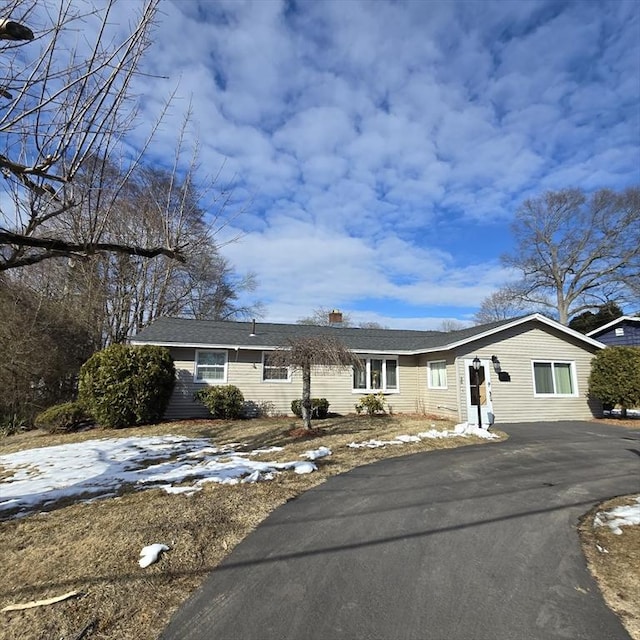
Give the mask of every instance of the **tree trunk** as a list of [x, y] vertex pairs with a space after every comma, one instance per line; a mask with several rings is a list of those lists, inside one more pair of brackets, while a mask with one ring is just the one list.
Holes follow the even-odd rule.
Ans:
[[307, 363], [302, 370], [302, 400], [301, 404], [303, 421], [305, 429], [311, 429], [311, 416], [312, 412], [311, 399], [311, 366]]

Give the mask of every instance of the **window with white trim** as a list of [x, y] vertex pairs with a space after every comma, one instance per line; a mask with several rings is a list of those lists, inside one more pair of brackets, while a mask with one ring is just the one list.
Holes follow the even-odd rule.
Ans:
[[197, 350], [195, 358], [195, 370], [194, 377], [196, 382], [204, 382], [217, 383], [226, 382], [227, 376], [227, 351], [201, 350]]
[[428, 387], [434, 389], [448, 389], [447, 374], [447, 366], [446, 361], [442, 360], [443, 361], [434, 361], [428, 362]]
[[398, 362], [397, 358], [393, 358], [375, 357], [360, 357], [361, 366], [353, 368], [353, 390], [365, 392], [392, 391], [398, 391]]
[[263, 371], [262, 380], [266, 382], [290, 382], [290, 367], [272, 363], [273, 355], [267, 352], [263, 352]]
[[535, 396], [577, 396], [577, 389], [574, 363], [567, 361], [534, 361], [532, 364], [533, 369], [534, 389]]

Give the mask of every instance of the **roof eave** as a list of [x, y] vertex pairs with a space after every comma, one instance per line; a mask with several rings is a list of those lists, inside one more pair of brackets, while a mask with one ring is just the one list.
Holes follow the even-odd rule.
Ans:
[[615, 319], [606, 324], [599, 327], [587, 333], [586, 335], [589, 336], [605, 331], [610, 328], [623, 321], [640, 322], [640, 317], [630, 316], [622, 316]]
[[[182, 342], [147, 340], [142, 340], [130, 339], [129, 344], [139, 346], [151, 344], [155, 346], [161, 346], [169, 348], [221, 349], [258, 350], [266, 351], [282, 349], [280, 346], [257, 344], [238, 344], [222, 343], [218, 344], [210, 343]], [[416, 352], [409, 350], [397, 350], [386, 349], [386, 350], [362, 348], [350, 348], [354, 353], [370, 355], [402, 355], [409, 356], [416, 355]]]
[[420, 353], [424, 353], [447, 350], [452, 350], [483, 338], [488, 337], [533, 320], [539, 321], [579, 340], [587, 343], [597, 348], [603, 349], [607, 346], [594, 339], [588, 337], [539, 313], [535, 313], [498, 326], [491, 329], [439, 347], [420, 350]]

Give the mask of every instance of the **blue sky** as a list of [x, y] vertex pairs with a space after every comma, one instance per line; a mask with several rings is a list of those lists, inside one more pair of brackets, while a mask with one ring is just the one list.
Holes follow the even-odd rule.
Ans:
[[469, 320], [485, 297], [497, 289], [512, 275], [500, 265], [499, 255], [511, 249], [510, 220], [523, 199], [565, 187], [621, 189], [640, 182], [640, 2], [623, 0], [613, 2], [507, 1], [446, 2], [385, 0], [285, 1], [274, 0], [201, 2], [178, 0], [163, 5], [155, 43], [146, 62], [148, 71], [169, 77], [144, 88], [143, 112], [150, 123], [165, 93], [177, 85], [177, 97], [156, 143], [167, 146], [190, 99], [193, 111], [192, 136], [199, 139], [201, 168], [215, 174], [223, 164], [222, 179], [234, 184], [234, 198], [245, 209], [220, 236], [242, 232], [242, 240], [221, 249], [239, 272], [255, 271], [259, 285], [255, 295], [265, 303], [267, 321], [293, 321], [320, 306], [348, 311], [355, 321], [377, 321], [394, 328], [437, 328], [444, 319]]

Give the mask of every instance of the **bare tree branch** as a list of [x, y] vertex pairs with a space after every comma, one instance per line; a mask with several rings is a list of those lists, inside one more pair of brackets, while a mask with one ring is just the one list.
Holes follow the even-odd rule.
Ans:
[[571, 316], [596, 307], [609, 300], [621, 302], [637, 300], [637, 286], [640, 270], [640, 188], [634, 187], [618, 193], [604, 189], [587, 196], [581, 190], [571, 189], [546, 193], [538, 198], [527, 200], [517, 212], [513, 228], [516, 244], [516, 252], [502, 257], [504, 264], [517, 270], [522, 274], [521, 280], [508, 286], [512, 301], [519, 301], [528, 307], [542, 307], [551, 310], [563, 324], [567, 324]]
[[[37, 238], [17, 234], [0, 230], [0, 244], [7, 244], [45, 249], [45, 253], [37, 256], [32, 256], [32, 261], [28, 264], [33, 264], [45, 258], [41, 256], [48, 253], [47, 257], [53, 257], [53, 255], [75, 257], [82, 258], [97, 252], [114, 252], [128, 255], [152, 258], [163, 255], [184, 263], [186, 260], [180, 250], [167, 249], [158, 247], [154, 248], [148, 248], [137, 246], [130, 246], [113, 243], [94, 243], [88, 246], [54, 238], [41, 237]], [[0, 271], [8, 268], [0, 263]]]
[[[160, 0], [146, 0], [135, 5], [129, 31], [114, 28], [112, 14], [124, 7], [128, 9], [134, 6], [109, 0], [94, 7], [69, 0], [13, 0], [3, 10], [11, 17], [0, 20], [0, 54], [3, 64], [0, 80], [0, 94], [8, 101], [0, 112], [0, 131], [3, 147], [0, 151], [0, 171], [6, 179], [0, 187], [5, 193], [4, 203], [13, 201], [13, 209], [5, 204], [0, 212], [0, 271], [20, 267], [63, 255], [111, 252], [144, 257], [163, 256], [182, 259], [178, 242], [167, 234], [161, 242], [144, 246], [138, 242], [120, 243], [108, 234], [108, 219], [114, 215], [114, 202], [146, 149], [149, 139], [128, 163], [128, 169], [116, 175], [118, 182], [103, 193], [89, 192], [78, 183], [78, 174], [83, 173], [86, 188], [88, 172], [103, 172], [103, 164], [95, 159], [114, 157], [136, 119], [136, 105], [132, 99], [132, 82], [138, 74], [141, 61], [152, 41], [152, 31]], [[75, 240], [66, 239], [70, 227], [77, 231]], [[77, 223], [81, 212], [84, 217], [82, 224]]]

